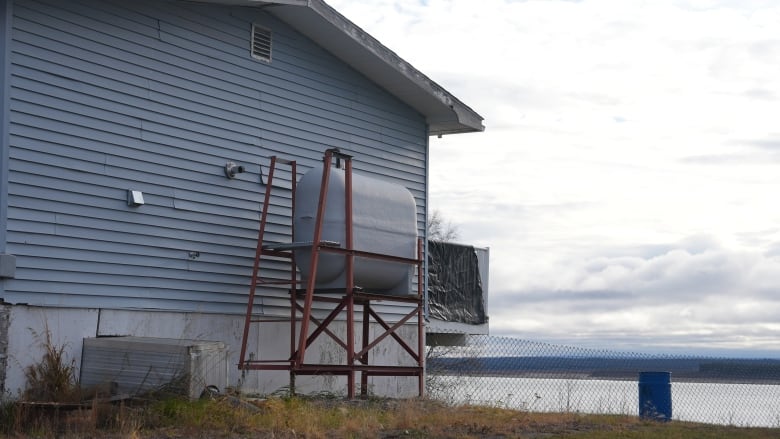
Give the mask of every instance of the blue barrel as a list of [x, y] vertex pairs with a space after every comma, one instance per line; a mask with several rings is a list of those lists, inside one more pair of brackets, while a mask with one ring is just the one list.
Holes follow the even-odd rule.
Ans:
[[671, 372], [640, 372], [638, 385], [639, 387], [639, 414], [641, 418], [663, 421], [671, 421], [672, 413], [671, 386]]

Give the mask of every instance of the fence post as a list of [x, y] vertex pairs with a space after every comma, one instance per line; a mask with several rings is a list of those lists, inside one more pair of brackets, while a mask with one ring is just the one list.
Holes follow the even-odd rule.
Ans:
[[671, 421], [672, 413], [671, 386], [671, 372], [640, 372], [638, 385], [639, 387], [639, 416], [644, 419], [649, 419], [663, 421]]

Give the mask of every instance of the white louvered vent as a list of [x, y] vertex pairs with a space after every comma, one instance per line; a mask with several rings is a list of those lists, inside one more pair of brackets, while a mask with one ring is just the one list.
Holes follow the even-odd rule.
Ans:
[[254, 58], [269, 62], [271, 61], [272, 55], [272, 30], [253, 24], [252, 31], [251, 53]]

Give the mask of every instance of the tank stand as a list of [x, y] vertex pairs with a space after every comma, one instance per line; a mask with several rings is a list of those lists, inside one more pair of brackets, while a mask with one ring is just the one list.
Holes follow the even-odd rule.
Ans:
[[[242, 370], [287, 370], [290, 374], [290, 389], [295, 392], [295, 375], [335, 375], [347, 377], [347, 398], [356, 397], [356, 378], [360, 373], [360, 395], [368, 395], [368, 378], [372, 376], [404, 376], [417, 377], [418, 395], [424, 395], [424, 364], [422, 239], [417, 240], [416, 258], [406, 258], [355, 249], [353, 233], [352, 157], [335, 149], [327, 149], [323, 158], [323, 169], [312, 242], [284, 244], [265, 243], [265, 233], [274, 175], [277, 164], [289, 164], [293, 176], [292, 187], [291, 229], [295, 228], [293, 222], [297, 183], [296, 162], [272, 157], [267, 178], [247, 307], [238, 368]], [[366, 292], [355, 285], [354, 261], [356, 257], [396, 263], [408, 264], [417, 268], [417, 292], [409, 295], [391, 295]], [[290, 354], [288, 358], [276, 360], [257, 360], [246, 357], [251, 324], [290, 321]], [[338, 167], [343, 161], [345, 177], [345, 243], [336, 243], [321, 239], [331, 170], [335, 158]], [[258, 318], [254, 316], [254, 302], [258, 286], [290, 285], [290, 318]], [[342, 288], [326, 290], [316, 288], [317, 269], [321, 253], [331, 253], [345, 256], [346, 285]], [[307, 350], [324, 333], [346, 351], [346, 362], [342, 364], [310, 363], [306, 361]], [[414, 362], [414, 366], [395, 366], [371, 364], [370, 351], [389, 338], [395, 340]], [[373, 302], [409, 303], [409, 312], [396, 322], [387, 322], [372, 306]], [[290, 276], [288, 281], [260, 276], [266, 268], [265, 258], [289, 259]], [[305, 282], [298, 280], [294, 251], [311, 250]], [[417, 343], [410, 343], [398, 333], [399, 329], [416, 318]], [[330, 327], [336, 319], [345, 314], [347, 335], [342, 339]], [[333, 308], [320, 320], [312, 314], [314, 302]], [[356, 351], [356, 316], [360, 312], [360, 348]], [[370, 324], [373, 319], [384, 331], [371, 338]]]

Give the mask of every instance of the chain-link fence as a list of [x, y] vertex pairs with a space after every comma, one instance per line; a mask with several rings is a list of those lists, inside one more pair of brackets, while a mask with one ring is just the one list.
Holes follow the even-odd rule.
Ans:
[[672, 419], [698, 422], [745, 426], [780, 427], [780, 359], [743, 359], [674, 355], [654, 355], [560, 346], [511, 338], [488, 336], [463, 336], [461, 346], [429, 346], [427, 352], [427, 391], [429, 396], [456, 404], [490, 405], [532, 411], [638, 415], [639, 409], [639, 373], [650, 371], [671, 372], [671, 395]]

